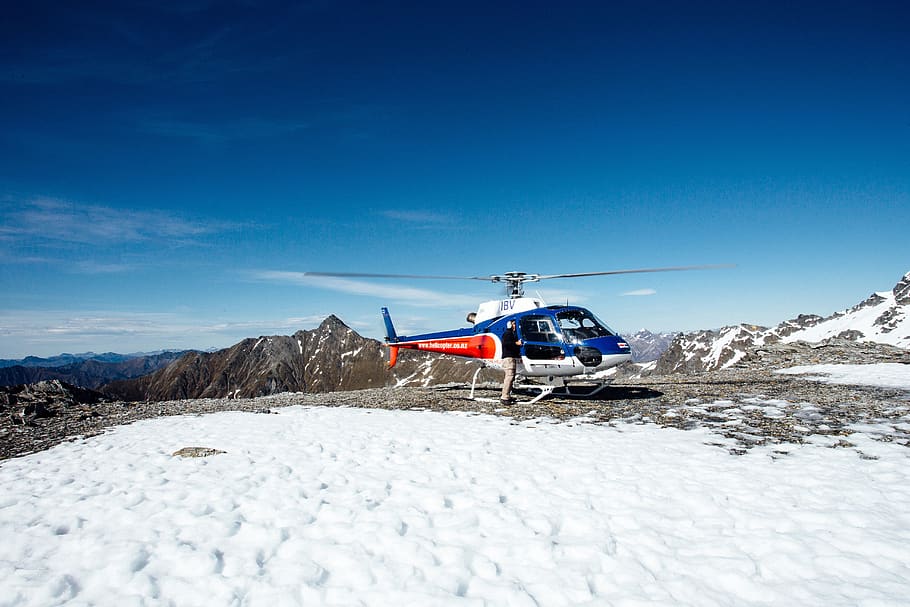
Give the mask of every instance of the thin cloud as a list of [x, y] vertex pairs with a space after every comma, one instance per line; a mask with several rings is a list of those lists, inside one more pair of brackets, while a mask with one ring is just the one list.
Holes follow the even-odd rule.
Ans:
[[302, 272], [274, 271], [261, 271], [253, 274], [254, 279], [277, 283], [292, 284], [323, 289], [361, 296], [368, 296], [416, 306], [466, 307], [473, 309], [477, 304], [477, 298], [405, 286], [384, 284], [338, 277], [310, 276]]
[[654, 295], [658, 292], [653, 289], [648, 288], [646, 289], [642, 289], [630, 291], [620, 294], [623, 296], [649, 296]]
[[188, 328], [177, 320], [176, 316], [164, 313], [139, 313], [135, 314], [102, 312], [84, 312], [76, 314], [63, 311], [13, 311], [5, 313], [0, 318], [0, 331], [7, 336], [24, 337], [39, 341], [48, 338], [57, 341], [66, 336], [82, 339], [87, 337], [137, 335], [162, 335]]
[[27, 201], [7, 201], [0, 209], [0, 217], [4, 222], [3, 236], [5, 241], [54, 242], [77, 244], [112, 245], [146, 242], [160, 240], [189, 244], [199, 237], [236, 228], [231, 223], [194, 221], [163, 211], [143, 211], [128, 209], [120, 209], [98, 205], [82, 205], [51, 198], [38, 198]]
[[295, 331], [314, 327], [320, 324], [329, 314], [314, 315], [276, 320], [237, 321], [217, 323], [205, 326], [206, 331], [219, 332], [233, 332], [242, 330], [254, 334], [273, 333], [277, 331]]

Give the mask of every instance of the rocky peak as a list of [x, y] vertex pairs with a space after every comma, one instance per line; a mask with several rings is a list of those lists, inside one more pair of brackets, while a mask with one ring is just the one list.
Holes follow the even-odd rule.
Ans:
[[801, 330], [816, 326], [825, 319], [823, 317], [815, 314], [799, 314], [796, 318], [782, 322], [777, 328], [776, 333], [782, 338]]
[[886, 297], [882, 294], [878, 293], [874, 293], [867, 298], [867, 299], [844, 312], [835, 314], [845, 314], [854, 313], [866, 308], [874, 307], [886, 301]]
[[351, 330], [343, 321], [333, 314], [331, 314], [323, 320], [315, 331], [320, 333], [327, 332], [333, 332], [341, 330]]
[[897, 304], [903, 306], [910, 306], [910, 271], [897, 283], [892, 292]]

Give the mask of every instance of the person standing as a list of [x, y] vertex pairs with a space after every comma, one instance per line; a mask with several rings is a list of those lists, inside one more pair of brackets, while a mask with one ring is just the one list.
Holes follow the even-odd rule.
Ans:
[[510, 405], [514, 403], [514, 399], [510, 396], [515, 377], [518, 360], [521, 355], [520, 349], [523, 342], [517, 337], [514, 319], [507, 322], [507, 327], [502, 336], [502, 348], [503, 368], [505, 373], [501, 396], [501, 403], [504, 405]]

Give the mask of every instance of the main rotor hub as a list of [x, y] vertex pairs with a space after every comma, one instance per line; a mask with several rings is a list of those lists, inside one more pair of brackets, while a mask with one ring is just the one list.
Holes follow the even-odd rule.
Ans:
[[537, 282], [541, 279], [539, 274], [528, 274], [523, 272], [511, 271], [501, 275], [493, 275], [489, 277], [492, 282], [505, 282], [510, 298], [519, 298], [523, 296], [523, 289], [522, 284], [526, 282]]

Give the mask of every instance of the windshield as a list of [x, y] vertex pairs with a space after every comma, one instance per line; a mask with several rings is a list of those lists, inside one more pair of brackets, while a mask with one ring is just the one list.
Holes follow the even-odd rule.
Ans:
[[557, 312], [556, 317], [561, 331], [568, 341], [579, 341], [592, 338], [610, 336], [615, 335], [609, 328], [598, 320], [593, 314], [586, 310], [582, 309], [574, 309]]

